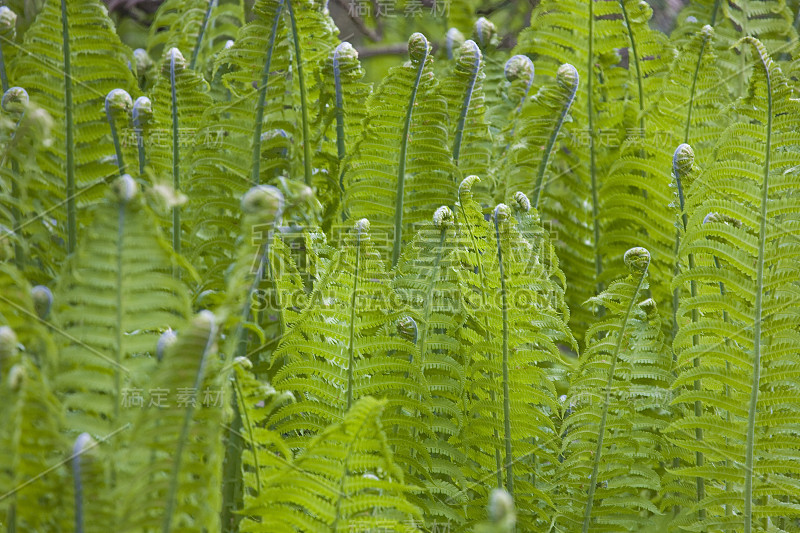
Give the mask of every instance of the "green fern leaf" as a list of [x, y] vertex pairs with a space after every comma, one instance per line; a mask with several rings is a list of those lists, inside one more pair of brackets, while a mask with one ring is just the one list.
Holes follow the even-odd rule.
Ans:
[[[658, 513], [657, 508], [640, 494], [640, 490], [659, 491], [659, 479], [654, 469], [660, 458], [655, 451], [655, 435], [635, 427], [640, 422], [630, 399], [632, 376], [640, 359], [648, 358], [647, 344], [637, 343], [637, 334], [633, 330], [642, 324], [636, 318], [641, 295], [647, 288], [647, 272], [651, 256], [644, 248], [631, 248], [624, 256], [631, 275], [613, 283], [595, 301], [608, 311], [607, 318], [592, 326], [587, 333], [588, 346], [580, 361], [580, 373], [571, 384], [567, 399], [571, 411], [563, 421], [564, 445], [562, 462], [559, 466], [559, 484], [564, 490], [555, 501], [560, 512], [558, 521], [560, 530], [605, 531], [636, 531], [642, 526], [643, 514]], [[663, 344], [657, 355], [664, 354]]]
[[[706, 513], [699, 525], [724, 523], [726, 527], [748, 531], [766, 529], [764, 518], [789, 519], [795, 516], [794, 491], [780, 480], [792, 476], [793, 438], [786, 430], [786, 414], [794, 410], [793, 392], [783, 382], [784, 373], [794, 365], [789, 354], [797, 349], [791, 266], [799, 250], [786, 236], [796, 224], [797, 210], [791, 190], [797, 180], [795, 166], [786, 155], [797, 151], [795, 103], [783, 74], [759, 41], [748, 37], [742, 43], [751, 45], [760, 60], [758, 69], [754, 70], [748, 95], [736, 105], [742, 120], [730, 126], [716, 149], [716, 162], [700, 177], [699, 198], [688, 203], [694, 206], [681, 247], [682, 272], [676, 283], [696, 286], [696, 295], [683, 300], [679, 314], [683, 318], [674, 344], [680, 372], [674, 384], [677, 406], [702, 406], [671, 424], [671, 437], [676, 444], [703, 455], [704, 462], [685, 467], [676, 473], [705, 479], [705, 498], [694, 507]], [[705, 224], [701, 220], [710, 212], [718, 213]], [[690, 257], [696, 268], [684, 268]]]
[[[433, 75], [428, 41], [422, 34], [413, 34], [408, 42], [411, 63], [393, 68], [373, 95], [368, 105], [369, 115], [364, 125], [364, 131], [348, 163], [343, 180], [344, 186], [343, 212], [352, 221], [367, 217], [377, 229], [389, 232], [393, 243], [391, 258], [393, 267], [399, 261], [401, 245], [408, 235], [412, 225], [425, 219], [437, 208], [450, 202], [456, 191], [447, 143], [447, 120], [446, 103], [436, 92], [437, 82]], [[404, 125], [401, 129], [397, 127], [398, 122]]]
[[160, 332], [179, 323], [189, 314], [189, 303], [185, 288], [171, 276], [173, 261], [168, 247], [153, 229], [153, 218], [141, 201], [136, 184], [127, 174], [114, 183], [112, 198], [94, 208], [94, 222], [77, 252], [67, 265], [55, 293], [55, 320], [64, 333], [55, 387], [63, 399], [70, 429], [75, 432], [87, 432], [99, 438], [117, 429], [127, 419], [122, 408], [124, 386], [142, 387], [146, 374], [142, 374], [154, 360], [143, 355], [152, 354]]
[[[63, 0], [69, 28], [69, 69], [65, 68], [62, 34], [62, 0], [48, 0], [34, 23], [25, 34], [22, 47], [29, 53], [19, 54], [11, 68], [11, 79], [27, 90], [32, 101], [46, 110], [55, 122], [52, 146], [39, 152], [38, 164], [54, 188], [44, 203], [44, 210], [53, 209], [53, 215], [58, 222], [54, 232], [67, 243], [67, 251], [73, 251], [75, 242], [77, 199], [83, 206], [97, 201], [101, 194], [97, 185], [108, 181], [115, 174], [113, 146], [105, 140], [109, 130], [103, 108], [104, 98], [112, 89], [121, 88], [133, 94], [136, 89], [136, 81], [128, 66], [131, 59], [130, 52], [121, 43], [102, 3], [97, 0]], [[63, 262], [61, 247], [51, 247], [50, 252]]]
[[[135, 474], [122, 490], [127, 494], [123, 523], [128, 529], [157, 528], [163, 532], [199, 529], [220, 530], [221, 495], [220, 490], [224, 452], [221, 438], [229, 393], [226, 374], [216, 353], [217, 323], [213, 314], [204, 310], [192, 320], [167, 350], [154, 376], [146, 405], [138, 415], [133, 430], [132, 449], [139, 451], [132, 460]], [[158, 409], [158, 415], [154, 417], [153, 409]]]
[[260, 522], [244, 530], [250, 532], [294, 531], [298, 530], [343, 532], [369, 530], [375, 528], [395, 532], [411, 532], [420, 531], [415, 525], [421, 517], [419, 511], [405, 499], [409, 488], [403, 484], [403, 473], [394, 461], [381, 416], [386, 404], [371, 397], [364, 397], [353, 404], [341, 421], [326, 428], [309, 442], [308, 447], [289, 465], [276, 472], [267, 480], [257, 502], [244, 511], [260, 517]]

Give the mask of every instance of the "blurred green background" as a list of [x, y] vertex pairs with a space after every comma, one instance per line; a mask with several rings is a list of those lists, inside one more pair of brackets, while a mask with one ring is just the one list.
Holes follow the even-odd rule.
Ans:
[[[498, 46], [502, 49], [512, 50], [520, 31], [529, 24], [531, 11], [538, 4], [538, 0], [328, 0], [328, 8], [340, 31], [340, 39], [350, 41], [359, 51], [370, 81], [378, 80], [389, 67], [405, 60], [406, 40], [412, 32], [421, 31], [435, 44], [443, 46], [447, 30], [452, 27], [459, 29], [466, 38], [471, 38], [473, 21], [482, 16], [492, 21], [498, 29]], [[133, 48], [144, 47], [146, 37], [155, 13], [164, 0], [105, 0], [122, 40]], [[667, 33], [671, 32], [677, 13], [690, 0], [648, 0], [654, 12], [653, 26]], [[23, 28], [30, 24], [45, 0], [2, 0], [21, 16], [19, 23]], [[243, 0], [248, 13], [254, 0]], [[238, 0], [221, 0], [227, 2]]]

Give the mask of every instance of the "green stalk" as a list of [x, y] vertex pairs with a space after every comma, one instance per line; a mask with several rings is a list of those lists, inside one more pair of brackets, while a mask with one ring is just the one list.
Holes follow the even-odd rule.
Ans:
[[600, 236], [599, 217], [599, 207], [597, 170], [594, 120], [593, 83], [593, 75], [595, 71], [594, 58], [594, 17], [593, 10], [595, 1], [588, 1], [588, 34], [587, 89], [587, 112], [590, 148], [590, 166], [589, 171], [591, 184], [592, 204], [593, 248], [595, 267], [596, 290], [598, 294], [603, 291], [603, 285], [600, 279], [602, 272], [602, 260], [599, 245]]
[[75, 533], [84, 533], [83, 503], [83, 487], [81, 471], [81, 453], [87, 440], [91, 438], [87, 433], [82, 433], [76, 440], [73, 447], [73, 454], [71, 459], [72, 465], [74, 485], [74, 501], [75, 511], [74, 515]]
[[359, 271], [360, 267], [361, 239], [362, 226], [360, 222], [356, 225], [356, 239], [355, 260], [353, 282], [353, 288], [351, 296], [349, 324], [348, 355], [348, 365], [347, 372], [348, 378], [346, 411], [350, 409], [353, 402], [355, 351], [354, 347], [355, 341], [356, 304], [357, 296]]
[[343, 100], [343, 94], [341, 80], [341, 75], [340, 58], [342, 49], [347, 43], [342, 43], [335, 48], [332, 58], [334, 79], [335, 99], [336, 132], [337, 138], [337, 154], [339, 162], [339, 178], [340, 192], [344, 193], [344, 186], [343, 182], [344, 172], [342, 168], [342, 164], [346, 156], [345, 130]]
[[[173, 152], [172, 157], [173, 185], [176, 195], [180, 190], [180, 168], [179, 135], [178, 106], [175, 69], [177, 49], [172, 48], [170, 56], [170, 67], [171, 103], [172, 129], [172, 146]], [[173, 248], [176, 254], [181, 254], [181, 218], [180, 207], [176, 205], [172, 208], [173, 214]], [[180, 277], [180, 271], [176, 268], [174, 272], [176, 277]]]
[[144, 144], [144, 129], [145, 123], [149, 121], [152, 117], [152, 109], [150, 100], [146, 97], [140, 97], [133, 103], [132, 121], [136, 135], [137, 141], [138, 165], [139, 175], [143, 175], [146, 161], [146, 152]]
[[66, 172], [67, 235], [67, 254], [73, 253], [76, 247], [77, 237], [75, 167], [74, 156], [74, 135], [72, 79], [69, 34], [69, 26], [67, 12], [67, 0], [61, 0], [63, 53], [64, 63], [65, 128]]
[[[692, 117], [694, 100], [696, 92], [697, 81], [699, 77], [702, 60], [706, 49], [710, 41], [712, 35], [704, 35], [694, 74], [691, 85], [690, 96], [688, 102], [688, 108], [684, 131], [684, 143], [688, 143]], [[716, 10], [719, 0], [716, 1], [714, 9], [714, 14], [716, 14]], [[712, 26], [713, 24], [713, 16], [712, 18]]]
[[289, 14], [292, 28], [293, 38], [295, 53], [295, 57], [301, 102], [301, 112], [303, 135], [304, 169], [304, 179], [307, 186], [311, 185], [312, 168], [311, 151], [311, 139], [309, 127], [307, 96], [301, 51], [300, 38], [297, 29], [296, 19], [291, 0], [286, 0], [287, 9]]
[[[727, 503], [725, 505], [725, 515], [729, 517], [732, 513], [731, 504]], [[719, 284], [720, 293], [724, 298], [726, 294], [725, 284], [721, 282]], [[730, 398], [730, 386], [726, 382], [724, 389], [726, 398]], [[719, 270], [721, 268], [719, 260], [717, 256], [713, 256], [714, 266]], [[732, 486], [729, 480], [726, 480], [725, 485], [725, 492], [729, 492], [732, 490]], [[727, 310], [723, 310], [723, 321], [727, 324], [729, 321], [729, 316]], [[731, 423], [731, 415], [730, 411], [726, 411], [726, 422]], [[730, 361], [726, 361], [726, 371], [731, 372], [731, 366]], [[730, 459], [726, 459], [725, 463], [728, 468], [731, 464]], [[730, 346], [730, 339], [725, 339], [726, 346]], [[725, 440], [727, 446], [729, 440], [726, 435]]]
[[120, 99], [127, 99], [127, 104], [130, 105], [130, 96], [123, 89], [114, 89], [106, 96], [105, 105], [105, 110], [111, 133], [114, 147], [118, 171], [120, 176], [125, 175], [125, 168], [123, 152], [122, 152], [115, 115], [119, 110]]
[[762, 184], [760, 222], [758, 246], [758, 255], [756, 265], [756, 289], [754, 325], [753, 369], [746, 435], [745, 466], [744, 495], [744, 533], [751, 533], [752, 526], [753, 472], [755, 436], [754, 432], [760, 382], [761, 336], [764, 285], [764, 272], [767, 214], [768, 201], [771, 146], [772, 112], [772, 95], [769, 65], [770, 60], [757, 47], [757, 41], [751, 37], [746, 37], [745, 41], [753, 45], [760, 57], [765, 70], [767, 105], [767, 117], [763, 183]]
[[2, 87], [2, 92], [5, 93], [9, 88], [9, 83], [7, 75], [2, 43], [3, 38], [0, 38], [0, 84]]
[[432, 276], [426, 290], [424, 311], [423, 320], [424, 318], [423, 326], [419, 341], [420, 353], [422, 359], [421, 363], [424, 364], [425, 354], [431, 314], [433, 305], [433, 292], [436, 284], [439, 280], [439, 269], [440, 265], [447, 232], [447, 227], [443, 226], [441, 230], [439, 243], [432, 268]]
[[399, 260], [402, 241], [402, 231], [404, 204], [404, 188], [406, 161], [409, 135], [414, 106], [420, 82], [429, 54], [429, 45], [427, 39], [420, 34], [416, 35], [420, 35], [424, 49], [422, 56], [419, 60], [416, 77], [409, 100], [401, 138], [399, 162], [397, 180], [397, 186], [395, 208], [394, 239], [392, 257], [392, 267], [396, 266]]
[[499, 204], [495, 209], [493, 218], [495, 227], [499, 272], [501, 287], [503, 332], [502, 351], [503, 404], [504, 420], [505, 461], [506, 477], [506, 491], [513, 497], [514, 493], [513, 462], [513, 456], [510, 421], [509, 362], [509, 340], [508, 317], [507, 292], [502, 255], [502, 245], [501, 241], [498, 216], [502, 208], [507, 207], [503, 204]]
[[211, 15], [212, 11], [217, 4], [217, 0], [210, 0], [205, 14], [203, 23], [196, 42], [189, 65], [189, 69], [194, 70], [195, 68], [203, 40], [205, 34], [211, 19]]
[[563, 76], [571, 86], [571, 91], [568, 99], [564, 104], [563, 108], [554, 128], [551, 133], [544, 151], [544, 155], [540, 163], [534, 190], [533, 207], [538, 209], [539, 204], [543, 190], [543, 186], [544, 176], [557, 138], [559, 134], [564, 121], [575, 99], [579, 82], [578, 72], [572, 65], [566, 64], [559, 67], [557, 81]]
[[241, 507], [243, 490], [241, 460], [244, 440], [240, 433], [246, 431], [248, 443], [252, 448], [255, 465], [256, 493], [260, 493], [261, 488], [260, 469], [256, 444], [249, 418], [244, 424], [243, 418], [247, 418], [246, 407], [239, 407], [239, 399], [243, 399], [238, 376], [234, 373], [232, 406], [234, 413], [234, 417], [226, 436], [222, 496], [221, 524], [224, 532], [228, 533], [238, 531], [237, 526], [241, 516], [235, 511]]
[[[683, 186], [682, 174], [679, 164], [679, 155], [686, 154], [688, 145], [681, 145], [676, 150], [673, 159], [673, 174], [677, 187], [683, 232], [688, 230], [688, 216], [685, 210], [685, 196]], [[696, 476], [696, 490], [698, 504], [705, 498], [705, 479], [701, 476]], [[704, 453], [697, 450], [695, 454], [696, 466], [701, 468], [704, 464]], [[702, 416], [703, 409], [702, 402], [697, 400], [694, 405], [694, 412], [696, 417]], [[695, 280], [690, 280], [690, 294], [694, 299], [697, 295], [697, 285]], [[695, 431], [695, 437], [698, 442], [703, 442], [703, 428], [697, 427]], [[688, 254], [689, 272], [695, 268], [694, 254]], [[692, 308], [692, 323], [697, 323], [699, 319], [698, 309]], [[692, 346], [697, 346], [700, 342], [699, 334], [695, 334], [692, 338]], [[694, 385], [695, 392], [703, 389], [700, 380], [695, 380]], [[701, 508], [698, 512], [698, 518], [703, 521], [706, 516], [705, 510]], [[699, 357], [693, 360], [694, 367], [700, 367]], [[676, 239], [676, 252], [679, 245], [680, 232]], [[677, 316], [674, 322], [674, 328], [677, 328]], [[672, 298], [677, 299], [677, 289]], [[694, 158], [694, 154], [688, 147], [688, 151]]]
[[337, 154], [340, 164], [345, 157], [346, 153], [344, 125], [343, 93], [341, 83], [340, 54], [340, 50], [344, 43], [342, 43], [334, 50], [332, 62], [333, 62], [334, 85], [335, 91], [335, 110], [336, 122], [337, 144]]
[[643, 268], [638, 282], [629, 304], [620, 329], [617, 336], [614, 352], [611, 358], [611, 364], [605, 389], [605, 397], [598, 430], [597, 444], [593, 458], [593, 465], [589, 485], [582, 529], [582, 533], [588, 533], [591, 523], [591, 514], [603, 448], [604, 436], [615, 369], [632, 310], [637, 301], [640, 292], [645, 279], [649, 262], [648, 257], [648, 264]]
[[[162, 533], [169, 533], [171, 530], [171, 525], [177, 499], [177, 494], [183, 450], [188, 439], [193, 414], [195, 407], [195, 401], [191, 401], [187, 403], [180, 435], [175, 452], [169, 487], [162, 526]], [[206, 345], [201, 357], [195, 379], [194, 386], [192, 390], [197, 391], [200, 387], [204, 377], [207, 360], [216, 337], [216, 324], [212, 321]]]
[[[11, 168], [13, 177], [11, 185], [12, 198], [21, 198], [18, 181], [21, 178], [17, 159], [11, 158]], [[0, 166], [4, 165], [13, 146], [16, 140], [16, 134], [25, 115], [25, 111], [23, 111], [16, 123], [14, 128], [14, 132], [11, 138], [8, 142]], [[23, 270], [25, 263], [25, 258], [23, 249], [18, 239], [14, 242], [15, 258], [15, 264], [19, 270]], [[11, 205], [11, 212], [13, 220], [13, 230], [16, 234], [20, 230], [22, 216], [16, 202]], [[27, 92], [20, 88], [21, 91], [25, 98], [25, 103], [27, 106], [28, 100]], [[6, 96], [7, 89], [2, 93]], [[0, 54], [2, 53], [0, 46]], [[0, 65], [4, 69], [4, 65]]]
[[636, 40], [634, 39], [632, 25], [625, 4], [625, 0], [619, 0], [620, 5], [628, 34], [632, 54], [636, 71], [636, 78], [638, 91], [640, 123], [640, 126], [643, 136], [645, 128], [644, 107], [644, 99], [643, 78], [638, 51], [637, 52]]
[[452, 154], [455, 165], [458, 166], [458, 162], [459, 158], [465, 124], [474, 90], [475, 85], [480, 68], [482, 60], [480, 49], [475, 42], [470, 40], [468, 42], [472, 43], [474, 59], [472, 70], [470, 74], [469, 82], [465, 94], [459, 118], [456, 129]]
[[261, 139], [265, 101], [268, 81], [270, 72], [270, 68], [278, 26], [283, 6], [283, 0], [279, 0], [274, 19], [272, 29], [269, 45], [260, 83], [259, 90], [254, 127], [251, 185], [255, 186], [259, 184], [260, 178]]

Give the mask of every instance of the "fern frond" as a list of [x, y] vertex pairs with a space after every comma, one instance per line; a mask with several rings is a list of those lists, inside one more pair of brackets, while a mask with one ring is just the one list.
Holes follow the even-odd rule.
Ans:
[[269, 477], [256, 502], [244, 512], [258, 516], [259, 521], [242, 530], [252, 532], [294, 531], [298, 530], [343, 532], [371, 530], [375, 528], [395, 532], [416, 532], [421, 530], [416, 526], [421, 517], [419, 511], [405, 499], [410, 488], [403, 484], [403, 474], [395, 462], [382, 422], [381, 415], [387, 403], [368, 396], [356, 401], [340, 421], [327, 427], [310, 441], [306, 450], [291, 463]]
[[380, 255], [371, 240], [368, 221], [362, 220], [357, 223], [329, 264], [328, 269], [314, 287], [303, 312], [283, 338], [273, 357], [273, 366], [279, 365], [273, 381], [276, 391], [293, 391], [298, 401], [281, 409], [270, 422], [285, 436], [293, 449], [303, 449], [309, 435], [317, 434], [330, 424], [341, 422], [346, 411], [360, 398], [369, 395], [386, 398], [388, 402], [384, 420], [395, 425], [395, 432], [389, 436], [397, 454], [406, 465], [416, 465], [416, 456], [426, 457], [424, 446], [405, 433], [414, 428], [422, 435], [427, 429], [423, 422], [429, 410], [428, 393], [415, 346], [400, 336], [390, 335], [401, 312], [388, 303], [396, 300]]
[[[105, 139], [109, 131], [103, 108], [104, 98], [112, 89], [121, 88], [135, 95], [137, 84], [128, 66], [131, 59], [129, 50], [122, 45], [102, 3], [97, 0], [63, 0], [63, 9], [67, 17], [69, 41], [68, 69], [65, 65], [65, 49], [62, 37], [62, 0], [48, 0], [34, 23], [25, 34], [22, 46], [28, 53], [19, 54], [11, 67], [12, 79], [27, 90], [32, 101], [47, 111], [54, 121], [53, 142], [48, 148], [39, 152], [38, 165], [48, 177], [49, 189], [41, 192], [44, 210], [51, 210], [58, 223], [53, 231], [66, 242], [68, 252], [74, 249], [77, 227], [76, 212], [79, 200], [84, 205], [96, 202], [101, 196], [99, 185], [115, 175], [113, 145]], [[63, 249], [51, 246], [50, 251], [59, 262], [63, 262]]]
[[464, 495], [459, 488], [467, 485], [463, 470], [467, 459], [456, 443], [464, 430], [465, 374], [466, 356], [458, 340], [458, 331], [465, 319], [462, 298], [462, 287], [457, 275], [458, 261], [453, 212], [443, 205], [434, 214], [432, 223], [421, 228], [406, 250], [395, 274], [393, 284], [402, 305], [410, 313], [397, 324], [399, 329], [410, 328], [400, 332], [417, 345], [419, 362], [428, 392], [431, 407], [429, 425], [432, 430], [425, 443], [432, 462], [428, 472], [416, 473], [418, 480], [427, 490], [412, 500], [423, 509], [428, 520], [442, 520], [455, 525], [464, 522]]
[[[181, 155], [186, 153], [202, 124], [201, 119], [204, 112], [211, 104], [208, 85], [202, 78], [190, 69], [185, 58], [178, 48], [170, 48], [166, 53], [161, 65], [160, 73], [155, 82], [151, 97], [153, 116], [144, 139], [152, 141], [149, 153], [155, 182], [163, 186], [169, 184], [176, 195], [181, 195], [181, 176], [187, 171], [186, 167], [181, 168]], [[171, 228], [173, 248], [177, 254], [182, 250], [181, 206], [172, 206], [172, 221]]]
[[123, 387], [141, 387], [146, 375], [142, 373], [154, 359], [142, 355], [152, 354], [161, 331], [177, 325], [189, 314], [189, 303], [185, 288], [171, 276], [173, 262], [171, 253], [162, 238], [153, 229], [154, 221], [138, 194], [136, 183], [127, 174], [115, 182], [112, 197], [94, 208], [94, 221], [79, 249], [69, 262], [55, 291], [55, 321], [64, 332], [55, 387], [63, 399], [70, 429], [75, 432], [87, 432], [99, 438], [116, 429], [126, 418], [122, 410]]
[[343, 212], [351, 221], [367, 217], [377, 229], [390, 232], [393, 243], [391, 258], [393, 266], [398, 262], [403, 241], [408, 240], [409, 228], [428, 217], [435, 209], [450, 202], [455, 192], [450, 152], [447, 146], [447, 119], [446, 102], [436, 93], [437, 82], [433, 75], [428, 41], [422, 34], [413, 34], [409, 40], [410, 63], [392, 68], [368, 103], [369, 114], [361, 137], [348, 163], [343, 179], [344, 189]]
[[[587, 333], [588, 345], [580, 360], [580, 373], [571, 384], [567, 399], [571, 411], [564, 420], [563, 456], [560, 460], [558, 486], [564, 488], [555, 502], [559, 511], [559, 527], [564, 531], [576, 530], [580, 526], [583, 532], [601, 530], [615, 531], [640, 529], [644, 516], [658, 513], [657, 508], [641, 494], [640, 490], [659, 491], [659, 478], [654, 470], [660, 459], [656, 451], [657, 435], [636, 427], [641, 422], [631, 400], [631, 382], [638, 365], [650, 358], [648, 343], [641, 343], [643, 331], [641, 319], [636, 320], [641, 295], [647, 288], [647, 272], [650, 261], [650, 254], [644, 248], [631, 248], [625, 255], [625, 262], [630, 270], [629, 276], [611, 284], [608, 289], [596, 297], [596, 303], [607, 310], [606, 318], [592, 326]], [[663, 341], [656, 353], [664, 356]]]
[[485, 116], [486, 108], [483, 86], [483, 57], [475, 41], [468, 40], [462, 45], [452, 74], [443, 80], [441, 91], [447, 102], [449, 118], [449, 135], [452, 145], [452, 159], [463, 175], [486, 175], [489, 166], [491, 139]]
[[546, 186], [540, 207], [543, 222], [551, 221], [558, 236], [557, 249], [570, 282], [568, 299], [572, 314], [572, 329], [580, 334], [592, 320], [591, 311], [581, 305], [601, 290], [605, 260], [599, 242], [601, 236], [599, 194], [603, 179], [616, 157], [621, 133], [626, 127], [624, 113], [626, 87], [629, 82], [628, 71], [619, 67], [618, 50], [628, 47], [627, 31], [623, 25], [619, 2], [600, 2], [587, 0], [544, 1], [532, 11], [530, 27], [521, 33], [515, 53], [532, 55], [537, 73], [555, 79], [557, 69], [564, 64], [574, 65], [581, 81], [570, 111], [573, 121], [565, 125], [564, 150], [554, 153], [552, 182]]
[[[549, 292], [551, 280], [542, 262], [532, 252], [532, 244], [519, 234], [510, 208], [501, 203], [496, 209], [493, 233], [481, 216], [465, 220], [465, 224], [484, 227], [480, 232], [492, 240], [478, 246], [494, 246], [494, 253], [483, 258], [482, 286], [474, 269], [469, 267], [469, 254], [463, 257], [461, 274], [467, 287], [466, 298], [469, 326], [461, 329], [461, 341], [471, 353], [467, 375], [468, 431], [463, 435], [465, 451], [475, 464], [473, 479], [482, 485], [472, 488], [474, 504], [486, 504], [488, 495], [484, 483], [494, 477], [501, 455], [503, 473], [497, 473], [504, 486], [524, 510], [518, 520], [528, 528], [549, 523], [553, 510], [548, 493], [551, 489], [552, 466], [556, 463], [559, 438], [551, 415], [558, 412], [555, 387], [549, 378], [548, 366], [562, 362], [555, 338], [574, 344], [565, 322], [568, 318], [552, 307]], [[479, 518], [484, 510], [471, 510], [471, 519]], [[472, 202], [466, 189], [461, 201]], [[464, 213], [478, 210], [463, 204]]]
[[244, 19], [241, 2], [227, 0], [167, 0], [160, 5], [150, 26], [147, 41], [147, 54], [158, 59], [156, 63], [157, 68], [162, 65], [166, 52], [173, 47], [179, 50], [187, 57], [187, 67], [201, 73], [206, 72], [206, 64], [213, 55], [222, 48], [227, 40], [234, 38]]
[[316, 184], [321, 197], [328, 198], [327, 212], [323, 219], [332, 223], [334, 215], [340, 211], [343, 188], [342, 178], [346, 156], [351, 153], [360, 136], [362, 125], [367, 115], [367, 110], [364, 104], [370, 97], [372, 90], [372, 85], [362, 81], [365, 73], [358, 59], [358, 52], [349, 42], [343, 42], [335, 48], [322, 68], [315, 90], [318, 94], [319, 101], [314, 126], [314, 143], [317, 148], [317, 158], [328, 157], [333, 163], [322, 166], [330, 168], [331, 188], [326, 188], [320, 183]]
[[[786, 155], [797, 152], [796, 105], [783, 73], [758, 40], [749, 37], [743, 40], [759, 58], [759, 67], [753, 72], [749, 94], [736, 105], [742, 119], [729, 127], [718, 145], [714, 164], [699, 177], [698, 198], [688, 201], [695, 208], [689, 217], [680, 252], [683, 267], [691, 257], [696, 268], [686, 270], [675, 280], [679, 286], [696, 285], [695, 296], [684, 298], [678, 314], [683, 318], [674, 344], [680, 370], [674, 385], [677, 406], [694, 406], [700, 400], [702, 408], [670, 425], [672, 441], [705, 457], [702, 464], [687, 465], [676, 474], [705, 478], [705, 498], [694, 506], [707, 514], [700, 524], [726, 523], [726, 527], [748, 531], [766, 529], [765, 518], [796, 517], [794, 489], [779, 480], [794, 475], [789, 462], [796, 452], [785, 415], [796, 410], [792, 386], [782, 380], [785, 370], [794, 365], [789, 354], [797, 350], [795, 288], [794, 259], [800, 251], [789, 235], [797, 224], [798, 208], [789, 184], [797, 182], [796, 167]], [[719, 213], [702, 224], [707, 213]]]
[[[292, 395], [286, 392], [279, 394], [271, 387], [258, 381], [249, 370], [253, 365], [245, 358], [239, 358], [234, 361], [234, 387], [241, 424], [237, 435], [242, 440], [241, 457], [243, 496], [242, 506], [233, 511], [237, 511], [255, 504], [272, 474], [289, 463], [293, 457], [293, 453], [286, 445], [279, 434], [271, 430], [268, 425], [268, 420], [276, 410], [286, 403], [292, 401]], [[259, 527], [248, 517], [244, 517], [242, 531]]]
[[0, 396], [2, 403], [3, 428], [0, 434], [3, 461], [0, 470], [0, 508], [3, 512], [4, 524], [12, 530], [24, 531], [69, 530], [72, 504], [68, 490], [62, 488], [70, 485], [69, 473], [63, 462], [68, 447], [61, 432], [64, 426], [63, 409], [39, 370], [27, 354], [17, 354], [16, 337], [10, 328], [2, 327], [0, 331], [0, 356], [3, 366], [2, 382], [0, 382]]
[[505, 200], [510, 201], [515, 192], [522, 191], [531, 197], [533, 207], [538, 209], [541, 197], [552, 177], [546, 180], [553, 153], [558, 150], [557, 140], [575, 98], [579, 83], [577, 70], [571, 65], [566, 64], [559, 68], [556, 78], [556, 85], [542, 88], [531, 100], [527, 106], [523, 104], [520, 116], [521, 125], [514, 135], [504, 166], [499, 173], [505, 177], [504, 188], [501, 193]]
[[[18, 341], [25, 349], [25, 353], [46, 379], [50, 380], [53, 376], [57, 366], [56, 346], [44, 320], [48, 316], [53, 297], [49, 288], [42, 286], [32, 288], [20, 271], [7, 262], [0, 264], [0, 325], [7, 326], [13, 330]], [[0, 365], [0, 373], [6, 373], [16, 361], [3, 361]]]
[[[153, 387], [133, 427], [132, 449], [147, 452], [135, 454], [134, 475], [124, 489], [127, 495], [123, 523], [132, 530], [142, 527], [170, 531], [207, 528], [215, 531], [220, 529], [221, 494], [220, 489], [224, 451], [222, 441], [223, 425], [226, 421], [226, 408], [229, 395], [226, 372], [216, 354], [217, 323], [213, 313], [204, 310], [192, 320], [167, 350], [163, 360], [153, 376]], [[158, 415], [154, 417], [153, 409], [158, 409]]]

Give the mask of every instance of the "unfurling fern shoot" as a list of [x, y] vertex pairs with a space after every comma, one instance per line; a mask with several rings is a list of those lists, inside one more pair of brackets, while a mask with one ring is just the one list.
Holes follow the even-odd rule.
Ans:
[[394, 232], [394, 237], [392, 255], [392, 267], [399, 261], [403, 232], [404, 190], [406, 173], [406, 161], [410, 128], [418, 90], [423, 73], [428, 62], [431, 46], [425, 36], [420, 33], [415, 33], [409, 38], [408, 45], [409, 58], [417, 70], [416, 78], [411, 90], [402, 132], [399, 159], [395, 205]]
[[138, 166], [139, 175], [143, 175], [146, 162], [146, 153], [144, 139], [145, 128], [149, 125], [153, 116], [152, 103], [148, 97], [143, 96], [138, 98], [133, 102], [132, 115], [132, 123], [137, 140]]
[[125, 166], [119, 136], [118, 122], [123, 121], [123, 126], [127, 126], [133, 104], [131, 97], [124, 89], [114, 89], [106, 95], [105, 104], [105, 111], [111, 131], [113, 144], [115, 149], [116, 161], [120, 176], [125, 175]]
[[538, 208], [544, 186], [544, 176], [547, 170], [553, 148], [562, 126], [575, 98], [578, 89], [579, 77], [577, 69], [573, 66], [569, 64], [565, 64], [558, 68], [556, 78], [556, 82], [564, 92], [566, 97], [564, 100], [560, 114], [544, 149], [543, 156], [540, 163], [535, 185], [533, 191], [533, 207]]

